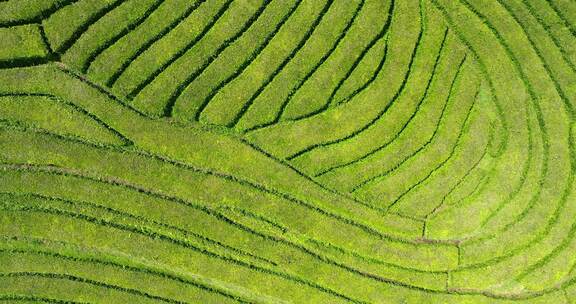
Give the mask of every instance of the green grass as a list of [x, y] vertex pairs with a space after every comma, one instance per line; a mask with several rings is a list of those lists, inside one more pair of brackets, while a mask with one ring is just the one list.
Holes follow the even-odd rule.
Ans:
[[576, 4], [568, 0], [421, 0], [417, 1], [335, 0], [0, 0], [0, 302], [22, 303], [576, 303], [576, 150]]

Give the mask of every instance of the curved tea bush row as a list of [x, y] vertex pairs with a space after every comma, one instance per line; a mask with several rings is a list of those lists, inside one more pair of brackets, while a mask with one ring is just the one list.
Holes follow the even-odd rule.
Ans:
[[0, 300], [5, 302], [86, 303], [568, 303], [576, 302], [576, 219], [574, 111], [576, 104], [576, 5], [566, 0], [515, 0], [505, 1], [455, 0], [384, 1], [368, 0], [245, 0], [78, 0], [22, 1], [0, 1], [0, 151]]

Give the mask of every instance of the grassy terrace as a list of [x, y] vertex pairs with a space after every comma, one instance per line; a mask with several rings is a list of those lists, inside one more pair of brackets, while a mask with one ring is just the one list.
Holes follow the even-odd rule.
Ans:
[[0, 302], [22, 303], [576, 303], [576, 2], [569, 0], [0, 0]]

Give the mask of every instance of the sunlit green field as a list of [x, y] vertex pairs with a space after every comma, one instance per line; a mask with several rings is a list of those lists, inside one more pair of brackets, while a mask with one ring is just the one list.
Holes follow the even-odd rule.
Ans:
[[576, 128], [576, 0], [0, 0], [0, 303], [14, 303], [534, 303], [553, 304], [576, 303]]

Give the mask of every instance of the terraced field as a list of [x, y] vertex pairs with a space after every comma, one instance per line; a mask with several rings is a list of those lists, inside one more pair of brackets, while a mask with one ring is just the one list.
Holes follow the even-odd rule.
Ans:
[[576, 1], [563, 0], [0, 0], [0, 302], [19, 303], [482, 303], [576, 303], [576, 128]]

